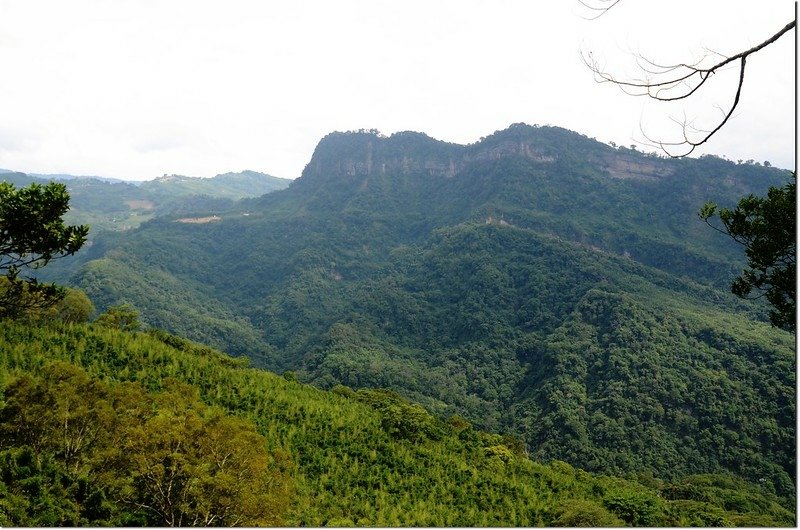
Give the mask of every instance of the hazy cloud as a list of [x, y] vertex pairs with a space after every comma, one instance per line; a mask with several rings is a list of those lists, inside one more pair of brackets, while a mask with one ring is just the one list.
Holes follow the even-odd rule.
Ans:
[[[468, 143], [517, 121], [559, 125], [605, 141], [628, 144], [639, 135], [639, 121], [645, 120], [651, 134], [668, 134], [666, 117], [684, 109], [658, 109], [621, 93], [616, 87], [596, 84], [578, 56], [581, 49], [592, 49], [613, 67], [630, 68], [630, 49], [661, 61], [683, 61], [707, 47], [729, 54], [763, 40], [794, 17], [794, 3], [786, 0], [764, 3], [721, 1], [624, 2], [596, 22], [583, 20], [579, 2], [508, 0], [501, 3], [476, 0], [405, 1], [305, 0], [294, 2], [175, 0], [169, 2], [80, 0], [0, 1], [0, 69], [8, 82], [0, 83], [0, 112], [5, 149], [0, 151], [0, 166], [30, 171], [80, 171], [122, 178], [150, 178], [170, 172], [203, 176], [245, 167], [289, 178], [298, 177], [320, 138], [332, 130], [376, 128], [386, 133], [413, 129], [447, 141]], [[748, 61], [748, 79], [740, 110], [731, 125], [702, 152], [725, 154], [734, 159], [770, 159], [775, 165], [794, 165], [794, 44], [789, 37]], [[731, 96], [720, 77], [709, 103], [725, 104]]]

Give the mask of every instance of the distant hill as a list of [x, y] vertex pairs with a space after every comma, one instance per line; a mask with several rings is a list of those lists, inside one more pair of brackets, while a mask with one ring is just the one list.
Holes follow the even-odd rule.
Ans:
[[67, 186], [71, 196], [71, 209], [66, 218], [71, 222], [91, 225], [94, 230], [90, 237], [95, 238], [97, 230], [121, 231], [131, 229], [156, 216], [176, 212], [206, 210], [211, 212], [229, 208], [235, 200], [247, 197], [254, 197], [287, 187], [291, 181], [252, 171], [245, 171], [237, 173], [228, 173], [210, 178], [167, 176], [140, 183], [100, 177], [80, 177], [69, 175], [44, 175], [7, 172], [0, 175], [0, 179], [22, 186], [34, 182], [44, 183], [52, 180], [63, 181]]
[[117, 183], [124, 182], [130, 182], [123, 179], [91, 175], [85, 175], [77, 176], [69, 174], [47, 174], [29, 173], [30, 176], [46, 180], [64, 180], [62, 181], [89, 179], [97, 180], [105, 182]]
[[468, 146], [445, 143], [419, 133], [332, 133], [321, 140], [301, 177], [285, 189], [220, 208], [169, 213], [113, 238], [101, 239], [74, 260], [72, 282], [86, 290], [101, 309], [124, 300], [134, 304], [150, 324], [252, 359], [257, 366], [295, 371], [300, 379], [321, 387], [390, 388], [418, 402], [440, 417], [459, 414], [484, 429], [513, 432], [523, 439], [531, 455], [545, 461], [557, 459], [591, 471], [620, 475], [644, 473], [669, 481], [699, 473], [731, 473], [793, 504], [795, 488], [795, 398], [794, 337], [766, 324], [764, 303], [735, 299], [727, 288], [744, 263], [741, 248], [699, 221], [697, 212], [708, 199], [729, 207], [747, 193], [764, 194], [769, 186], [787, 183], [787, 171], [712, 158], [672, 160], [606, 145], [566, 129], [517, 124]]
[[150, 181], [142, 182], [140, 186], [144, 190], [156, 196], [173, 197], [191, 195], [205, 195], [218, 198], [239, 199], [247, 197], [255, 197], [287, 187], [291, 181], [257, 172], [248, 170], [242, 172], [221, 174], [209, 179], [174, 175], [166, 175]]
[[53, 180], [60, 180], [64, 181], [78, 179], [93, 179], [108, 182], [127, 182], [123, 179], [120, 179], [108, 177], [96, 176], [87, 176], [85, 175], [79, 176], [68, 174], [50, 174], [28, 173], [5, 169], [0, 169], [0, 174], [9, 173], [18, 173], [46, 181]]

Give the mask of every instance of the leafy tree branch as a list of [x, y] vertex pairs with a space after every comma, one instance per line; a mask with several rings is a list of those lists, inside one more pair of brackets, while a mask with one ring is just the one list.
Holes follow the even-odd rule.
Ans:
[[35, 184], [17, 189], [9, 182], [0, 182], [0, 273], [5, 273], [7, 281], [0, 293], [0, 316], [14, 316], [28, 307], [41, 308], [59, 300], [64, 295], [64, 290], [50, 284], [40, 284], [33, 278], [20, 279], [19, 274], [24, 269], [36, 269], [45, 265], [51, 260], [74, 254], [82, 247], [88, 234], [89, 226], [69, 226], [64, 223], [63, 216], [69, 209], [69, 196], [65, 184], [51, 183], [44, 185]]
[[[712, 202], [707, 203], [699, 213], [700, 218], [716, 230], [727, 235], [745, 248], [748, 266], [732, 284], [731, 289], [734, 294], [743, 298], [749, 297], [755, 291], [755, 297], [765, 297], [773, 307], [770, 313], [770, 321], [775, 326], [792, 332], [796, 330], [796, 177], [783, 188], [770, 187], [766, 197], [747, 196], [741, 199], [735, 209], [719, 208]], [[722, 226], [714, 226], [709, 219], [719, 216]]]

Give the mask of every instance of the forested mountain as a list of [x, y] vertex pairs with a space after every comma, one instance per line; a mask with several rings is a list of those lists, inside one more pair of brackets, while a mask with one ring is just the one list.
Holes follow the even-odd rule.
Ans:
[[229, 208], [234, 200], [258, 196], [287, 187], [291, 181], [252, 171], [221, 174], [209, 179], [171, 175], [140, 183], [95, 177], [79, 177], [68, 175], [29, 175], [24, 173], [7, 171], [0, 173], [0, 179], [21, 186], [36, 182], [41, 184], [51, 181], [65, 181], [71, 197], [71, 209], [67, 217], [69, 222], [92, 225], [94, 238], [102, 230], [125, 230], [137, 227], [141, 223], [158, 215], [191, 212], [215, 211]]
[[145, 322], [252, 359], [255, 365], [280, 371], [289, 370], [320, 387], [390, 388], [422, 404], [439, 418], [459, 413], [481, 428], [516, 433], [537, 460], [559, 459], [592, 472], [647, 474], [672, 481], [698, 473], [731, 473], [792, 505], [795, 488], [795, 396], [794, 337], [767, 325], [764, 305], [739, 300], [728, 293], [728, 284], [743, 265], [741, 249], [700, 222], [696, 213], [707, 199], [730, 206], [747, 193], [763, 194], [770, 185], [783, 185], [790, 177], [782, 170], [715, 158], [671, 160], [606, 145], [564, 129], [518, 124], [467, 146], [444, 143], [420, 134], [333, 133], [321, 141], [302, 176], [286, 189], [217, 209], [155, 217], [134, 230], [98, 241], [71, 261], [72, 283], [84, 289], [101, 309], [126, 300], [141, 310]]

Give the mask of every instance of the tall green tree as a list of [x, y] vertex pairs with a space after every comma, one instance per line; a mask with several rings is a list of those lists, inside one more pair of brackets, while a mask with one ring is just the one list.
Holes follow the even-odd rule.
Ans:
[[124, 303], [112, 306], [104, 313], [97, 317], [96, 323], [106, 327], [118, 329], [125, 331], [137, 331], [141, 328], [141, 324], [139, 320], [139, 311], [134, 308], [130, 303]]
[[[796, 176], [782, 188], [770, 187], [766, 197], [757, 197], [752, 194], [741, 199], [735, 209], [722, 208], [718, 212], [715, 203], [708, 202], [700, 211], [699, 216], [713, 228], [728, 235], [735, 241], [744, 246], [748, 261], [747, 267], [732, 284], [731, 289], [735, 295], [745, 298], [755, 291], [757, 297], [764, 296], [772, 306], [769, 316], [772, 325], [792, 332], [796, 332]], [[714, 226], [709, 220], [717, 214], [723, 227]]]
[[34, 184], [17, 190], [12, 183], [0, 182], [0, 273], [5, 274], [8, 282], [0, 294], [0, 316], [15, 316], [29, 307], [45, 307], [61, 299], [65, 292], [54, 284], [40, 284], [34, 277], [20, 278], [19, 274], [24, 269], [35, 269], [43, 266], [53, 259], [73, 254], [83, 247], [90, 227], [83, 225], [70, 226], [64, 223], [63, 216], [69, 209], [69, 196], [65, 184], [51, 183], [46, 185]]

